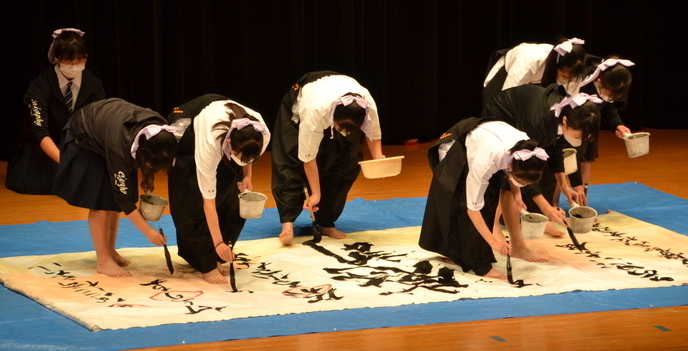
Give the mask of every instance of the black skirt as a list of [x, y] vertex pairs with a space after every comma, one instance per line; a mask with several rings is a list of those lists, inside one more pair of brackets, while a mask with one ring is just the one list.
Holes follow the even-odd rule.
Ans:
[[[69, 121], [62, 132], [61, 153], [61, 159], [53, 187], [53, 193], [74, 206], [96, 210], [116, 211], [121, 212], [121, 208], [116, 202], [109, 176], [105, 158], [97, 153], [80, 147], [76, 142], [70, 128]], [[138, 202], [138, 189], [134, 187], [129, 193], [134, 203]], [[136, 173], [131, 176], [136, 179]], [[135, 179], [134, 184], [139, 183]]]

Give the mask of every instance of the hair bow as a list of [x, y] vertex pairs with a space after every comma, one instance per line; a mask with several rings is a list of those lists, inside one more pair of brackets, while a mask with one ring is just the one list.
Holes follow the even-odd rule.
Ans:
[[584, 93], [580, 93], [573, 96], [567, 97], [563, 99], [560, 103], [557, 103], [551, 106], [550, 110], [555, 112], [555, 117], [559, 117], [563, 109], [567, 106], [574, 108], [578, 107], [582, 105], [588, 101], [599, 104], [603, 102], [596, 94], [590, 95]]
[[50, 46], [47, 57], [48, 57], [50, 63], [53, 64], [57, 63], [57, 61], [54, 56], [54, 47], [55, 39], [64, 31], [71, 31], [75, 32], [81, 36], [84, 37], [82, 36], [86, 33], [78, 29], [72, 28], [62, 28], [64, 29], [59, 29], [55, 30], [52, 34], [53, 40]]
[[513, 159], [519, 160], [521, 161], [525, 161], [529, 159], [534, 156], [543, 161], [546, 161], [549, 157], [545, 150], [537, 146], [534, 150], [523, 149], [515, 151], [512, 154]]
[[583, 45], [585, 42], [584, 40], [577, 38], [573, 37], [575, 38], [569, 39], [557, 45], [552, 49], [558, 53], [558, 54], [556, 62], [558, 62], [560, 57], [564, 56], [572, 51], [573, 44]]
[[141, 130], [134, 139], [131, 148], [131, 154], [133, 158], [136, 158], [136, 152], [139, 146], [139, 139], [141, 135], [145, 135], [147, 141], [154, 136], [158, 135], [163, 130], [174, 134], [180, 130], [178, 128], [167, 125], [161, 125], [151, 124], [141, 129]]
[[338, 105], [348, 106], [355, 101], [359, 106], [365, 109], [366, 113], [361, 129], [366, 136], [370, 136], [372, 131], [372, 121], [369, 115], [369, 109], [370, 103], [362, 97], [351, 95], [344, 95], [336, 100], [333, 104], [331, 110], [330, 118], [331, 140], [334, 136], [334, 114], [335, 110]]
[[[251, 120], [248, 118], [240, 118], [232, 120], [230, 128], [226, 134], [225, 141], [230, 139], [231, 133], [235, 130], [240, 130], [250, 125], [258, 132], [260, 132], [264, 137], [269, 134], [269, 132], [265, 125], [258, 121]], [[229, 158], [231, 158], [231, 147], [228, 142], [223, 142], [223, 153]], [[268, 141], [265, 139], [264, 143]]]
[[630, 60], [622, 59], [606, 59], [601, 62], [593, 73], [587, 77], [581, 82], [580, 86], [584, 86], [597, 79], [601, 73], [603, 71], [618, 64], [620, 64], [626, 67], [634, 66], [636, 64]]

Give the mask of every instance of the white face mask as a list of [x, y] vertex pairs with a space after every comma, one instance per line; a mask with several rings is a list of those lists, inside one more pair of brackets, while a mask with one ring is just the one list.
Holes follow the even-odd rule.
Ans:
[[613, 99], [607, 95], [603, 94], [602, 92], [601, 85], [596, 81], [593, 83], [597, 91], [599, 97], [603, 100], [610, 103], [613, 103]]
[[557, 77], [556, 81], [558, 85], [562, 85], [566, 87], [569, 83], [571, 81]]
[[568, 133], [564, 132], [563, 131], [563, 135], [566, 141], [574, 147], [579, 147], [582, 143], [582, 139], [578, 139], [571, 136]]
[[243, 166], [241, 167], [248, 165], [248, 163], [245, 163], [241, 161], [241, 159], [232, 153], [230, 157], [235, 162], [240, 166]]
[[512, 184], [513, 184], [517, 187], [522, 188], [526, 186], [526, 184], [523, 184], [515, 180], [511, 174], [510, 173], [508, 177]]
[[71, 65], [59, 63], [59, 69], [62, 74], [67, 78], [72, 79], [78, 76], [85, 68], [85, 63], [75, 65]]

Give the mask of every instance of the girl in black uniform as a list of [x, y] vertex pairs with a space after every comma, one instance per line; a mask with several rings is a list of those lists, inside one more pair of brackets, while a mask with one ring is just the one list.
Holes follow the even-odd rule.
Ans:
[[[614, 132], [617, 137], [621, 139], [627, 134], [631, 133], [630, 129], [626, 127], [620, 117], [617, 109], [614, 103], [622, 103], [625, 105], [632, 80], [631, 72], [626, 68], [635, 65], [632, 61], [612, 56], [597, 64], [589, 64], [589, 74], [581, 84], [580, 91], [590, 95], [597, 94], [603, 101], [599, 103], [601, 118], [601, 127]], [[579, 155], [580, 167], [579, 166], [581, 181], [586, 188], [589, 182], [591, 174], [592, 162], [598, 157], [596, 140], [587, 146], [585, 154]], [[580, 205], [588, 205], [584, 203]]]
[[199, 271], [207, 282], [215, 284], [227, 284], [226, 275], [230, 272], [221, 263], [234, 260], [233, 248], [246, 221], [239, 214], [239, 193], [252, 188], [252, 165], [266, 149], [271, 136], [260, 114], [225, 97], [217, 94], [206, 94], [175, 108], [168, 118], [172, 125], [182, 121], [188, 126], [183, 133], [180, 141], [175, 165], [170, 172], [168, 181], [171, 211], [177, 232], [177, 241], [179, 253], [193, 268]]
[[[549, 157], [548, 165], [539, 184], [526, 190], [527, 194], [525, 201], [530, 212], [540, 212], [546, 215], [550, 220], [564, 226], [562, 213], [552, 206], [555, 188], [559, 187], [570, 203], [582, 203], [584, 196], [582, 185], [575, 189], [569, 188], [564, 171], [562, 149], [569, 143], [575, 146], [582, 146], [583, 151], [589, 140], [596, 139], [599, 130], [600, 112], [594, 101], [600, 101], [596, 97], [581, 94], [568, 98], [562, 86], [553, 84], [546, 88], [534, 85], [525, 85], [501, 91], [484, 106], [483, 115], [496, 117], [525, 132], [548, 152]], [[546, 232], [554, 236], [560, 236], [564, 234], [549, 223]], [[559, 110], [552, 106], [562, 106]]]
[[[283, 99], [277, 116], [272, 147], [272, 190], [280, 216], [282, 231], [279, 237], [283, 246], [291, 245], [293, 234], [293, 223], [304, 207], [315, 211], [316, 222], [322, 227], [322, 234], [338, 239], [343, 238], [347, 235], [335, 228], [335, 222], [343, 211], [348, 193], [360, 171], [359, 161], [363, 159], [362, 144], [367, 143], [374, 159], [384, 158], [381, 147], [381, 134], [376, 105], [369, 91], [352, 78], [332, 71], [310, 72], [301, 77]], [[308, 186], [310, 197], [304, 201], [304, 186]]]
[[89, 103], [105, 98], [105, 94], [101, 81], [85, 67], [87, 52], [83, 38], [84, 32], [71, 28], [57, 30], [53, 32], [54, 40], [47, 55], [51, 65], [32, 81], [24, 97], [24, 103], [27, 107], [28, 114], [18, 138], [18, 142], [12, 152], [7, 167], [6, 187], [21, 194], [52, 194], [51, 190], [60, 158], [60, 153], [56, 144], [60, 142], [60, 132], [73, 112]]
[[119, 212], [123, 211], [136, 227], [156, 246], [166, 243], [165, 237], [147, 223], [137, 208], [138, 195], [137, 172], [140, 167], [143, 177], [141, 188], [145, 191], [152, 191], [154, 187], [154, 173], [171, 169], [176, 154], [177, 144], [174, 131], [159, 114], [149, 109], [140, 107], [116, 97], [91, 103], [78, 110], [63, 129], [60, 151], [61, 159], [53, 188], [54, 193], [72, 205], [89, 209], [88, 222], [97, 258], [97, 272], [113, 277], [132, 276], [129, 272], [121, 267], [131, 263], [115, 251]]

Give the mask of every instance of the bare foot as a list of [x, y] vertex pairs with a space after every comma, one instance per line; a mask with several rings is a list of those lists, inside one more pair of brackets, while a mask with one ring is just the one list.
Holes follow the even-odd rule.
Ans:
[[127, 266], [131, 264], [131, 261], [123, 257], [115, 250], [113, 250], [113, 252], [111, 254], [112, 257], [115, 262], [120, 266]]
[[340, 231], [333, 227], [323, 227], [321, 228], [323, 236], [324, 235], [326, 235], [335, 239], [342, 239], [346, 238], [346, 233]]
[[228, 282], [225, 278], [218, 270], [219, 269], [215, 269], [207, 273], [202, 273], [202, 278], [209, 283], [214, 284], [228, 284]]
[[516, 244], [516, 241], [512, 241], [511, 257], [522, 259], [530, 262], [545, 263], [550, 261], [548, 259], [536, 253], [526, 246], [525, 243], [521, 244]]
[[553, 237], [560, 237], [565, 235], [566, 233], [557, 229], [551, 221], [547, 221], [545, 229], [545, 233]]
[[222, 276], [226, 276], [229, 275], [229, 268], [218, 262], [217, 264], [217, 268], [219, 272]]
[[291, 246], [294, 233], [293, 230], [293, 223], [292, 223], [287, 222], [282, 224], [282, 231], [279, 236], [279, 239], [283, 247], [284, 246]]
[[508, 278], [503, 274], [493, 268], [491, 270], [484, 275], [483, 276], [483, 277], [496, 279], [505, 280]]
[[131, 273], [124, 269], [119, 266], [115, 261], [111, 260], [105, 260], [102, 262], [98, 260], [97, 267], [97, 272], [105, 275], [111, 277], [130, 277]]

